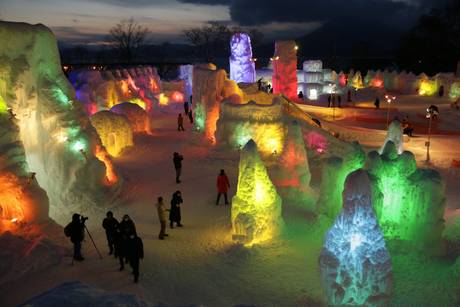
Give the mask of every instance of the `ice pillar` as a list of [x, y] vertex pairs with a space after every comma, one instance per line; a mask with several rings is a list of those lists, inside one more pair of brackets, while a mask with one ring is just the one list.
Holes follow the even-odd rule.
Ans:
[[385, 306], [390, 300], [392, 280], [392, 270], [390, 256], [386, 248], [384, 238], [379, 226], [372, 206], [370, 182], [367, 173], [363, 170], [357, 170], [347, 177], [343, 194], [343, 208], [333, 225], [326, 234], [325, 242], [319, 259], [322, 279], [329, 306], [342, 306], [346, 305], [357, 306]]
[[277, 41], [275, 44], [275, 53], [272, 59], [274, 71], [272, 81], [274, 95], [279, 93], [283, 94], [289, 98], [297, 98], [297, 51], [296, 43], [293, 41]]
[[270, 240], [279, 232], [283, 223], [281, 213], [281, 209], [282, 201], [277, 192], [269, 177], [266, 169], [259, 155], [255, 142], [251, 139], [244, 147], [241, 153], [239, 167], [239, 174], [237, 192], [232, 201], [232, 209], [231, 214], [233, 234], [233, 239], [246, 245], [250, 245]]
[[245, 33], [235, 33], [231, 38], [230, 44], [231, 54], [229, 61], [230, 63], [230, 79], [231, 79], [238, 83], [251, 83], [255, 82], [256, 75], [255, 70], [255, 64], [252, 58], [252, 54], [251, 41], [249, 35]]
[[387, 135], [383, 145], [382, 146], [379, 151], [380, 155], [383, 152], [386, 145], [389, 141], [393, 142], [396, 147], [398, 155], [399, 153], [400, 155], [403, 151], [403, 129], [401, 123], [397, 120], [393, 120], [390, 124], [388, 128]]

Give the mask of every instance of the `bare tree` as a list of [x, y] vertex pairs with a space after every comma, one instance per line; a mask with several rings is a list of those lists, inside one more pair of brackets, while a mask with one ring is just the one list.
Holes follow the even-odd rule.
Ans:
[[147, 35], [149, 34], [149, 30], [141, 25], [132, 18], [123, 20], [110, 29], [110, 39], [113, 43], [115, 47], [119, 50], [121, 58], [126, 61], [130, 62], [133, 58], [135, 50], [145, 43]]
[[223, 55], [228, 54], [230, 37], [235, 33], [244, 32], [248, 33], [251, 37], [253, 45], [259, 45], [262, 41], [263, 37], [263, 33], [256, 29], [245, 29], [238, 27], [229, 28], [228, 26], [220, 24], [216, 22], [211, 22], [201, 27], [197, 27], [185, 30], [184, 34], [187, 39], [195, 48], [197, 55], [206, 62], [212, 62], [218, 54]]

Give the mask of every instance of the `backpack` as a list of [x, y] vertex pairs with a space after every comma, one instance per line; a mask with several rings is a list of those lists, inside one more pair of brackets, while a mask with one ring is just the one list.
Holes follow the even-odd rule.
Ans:
[[66, 237], [70, 237], [71, 235], [71, 223], [69, 223], [64, 229], [64, 233]]

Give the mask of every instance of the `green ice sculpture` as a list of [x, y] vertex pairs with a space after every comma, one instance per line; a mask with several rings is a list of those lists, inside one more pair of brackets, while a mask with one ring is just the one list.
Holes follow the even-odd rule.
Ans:
[[427, 246], [439, 242], [444, 224], [443, 216], [445, 203], [444, 184], [438, 172], [430, 169], [417, 169], [415, 158], [411, 152], [405, 151], [399, 156], [394, 143], [390, 141], [385, 146], [381, 156], [375, 151], [369, 153], [367, 167], [372, 179], [374, 207], [381, 227], [386, 238], [408, 241], [420, 246]]

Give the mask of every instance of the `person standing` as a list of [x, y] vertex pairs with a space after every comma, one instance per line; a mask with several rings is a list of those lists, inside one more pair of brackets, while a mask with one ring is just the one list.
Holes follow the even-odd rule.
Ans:
[[141, 238], [139, 237], [135, 234], [131, 234], [128, 239], [127, 246], [127, 254], [129, 261], [130, 266], [132, 267], [134, 278], [134, 282], [136, 283], [138, 282], [139, 274], [139, 269], [140, 259], [144, 258], [143, 244]]
[[120, 267], [120, 271], [124, 270], [124, 260], [127, 259], [126, 250], [127, 237], [121, 232], [120, 228], [117, 228], [114, 237], [114, 253], [115, 257], [119, 259]]
[[380, 101], [379, 97], [376, 97], [375, 100], [374, 104], [376, 108], [376, 109], [380, 109]]
[[167, 236], [169, 235], [165, 233], [166, 227], [167, 218], [166, 216], [166, 212], [171, 211], [167, 209], [166, 208], [164, 204], [163, 199], [162, 197], [158, 197], [158, 201], [156, 205], [159, 219], [161, 227], [159, 235], [159, 239], [164, 241], [164, 237]]
[[125, 235], [129, 236], [134, 233], [135, 234], [137, 233], [136, 230], [135, 224], [134, 223], [129, 216], [130, 215], [125, 214], [123, 217], [123, 220], [119, 223], [119, 227], [122, 234]]
[[109, 210], [106, 214], [106, 218], [104, 218], [102, 225], [105, 230], [106, 234], [106, 236], [109, 248], [109, 255], [112, 255], [114, 251], [114, 239], [116, 232], [117, 229], [119, 225], [119, 222], [113, 217], [113, 213]]
[[330, 109], [331, 105], [332, 99], [332, 94], [329, 94], [328, 97], [328, 106]]
[[183, 156], [176, 152], [174, 152], [173, 157], [173, 161], [176, 173], [176, 183], [180, 183], [181, 182], [180, 179], [182, 164]]
[[184, 101], [184, 108], [185, 114], [186, 116], [189, 112], [189, 105], [188, 101]]
[[225, 203], [225, 205], [229, 205], [227, 195], [228, 190], [230, 187], [229, 180], [223, 169], [221, 169], [219, 174], [217, 178], [217, 187], [218, 193], [217, 195], [216, 206], [219, 205], [219, 201], [222, 194], [224, 195]]
[[191, 124], [193, 124], [194, 120], [193, 122], [193, 116], [192, 109], [190, 109], [188, 115], [189, 119]]
[[184, 127], [183, 126], [183, 118], [181, 113], [179, 113], [177, 120], [178, 127], [178, 131], [185, 131]]
[[180, 207], [183, 202], [180, 191], [176, 191], [172, 196], [170, 212], [169, 217], [170, 223], [170, 227], [174, 229], [174, 223], [176, 223], [178, 227], [184, 227], [181, 223], [181, 207]]
[[73, 259], [77, 261], [83, 261], [84, 259], [81, 254], [81, 244], [84, 238], [84, 234], [85, 224], [86, 218], [81, 217], [79, 214], [75, 213], [72, 217], [72, 221], [64, 228], [64, 232], [67, 237], [69, 237], [74, 246], [74, 252]]

